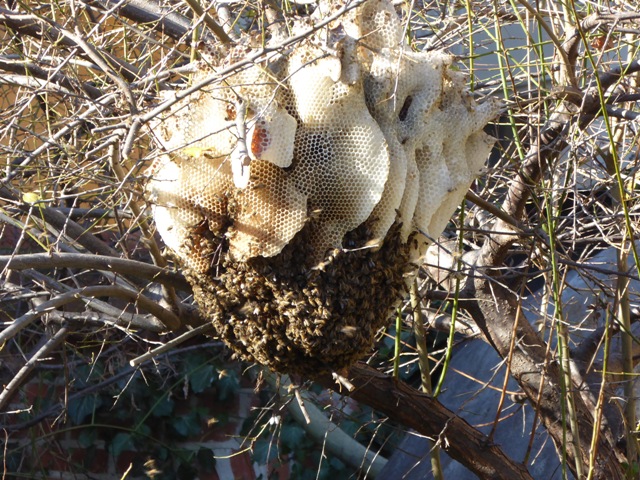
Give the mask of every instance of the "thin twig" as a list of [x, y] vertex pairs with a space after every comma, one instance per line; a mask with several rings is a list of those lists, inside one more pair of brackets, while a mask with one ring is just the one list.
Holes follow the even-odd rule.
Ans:
[[33, 77], [44, 81], [48, 83], [54, 83], [71, 92], [81, 91], [88, 95], [91, 99], [96, 100], [104, 95], [102, 91], [94, 86], [86, 82], [80, 84], [73, 80], [58, 72], [52, 72], [44, 69], [31, 61], [19, 59], [11, 59], [0, 55], [0, 69]]
[[197, 0], [184, 0], [188, 5], [194, 12], [197, 16], [202, 18], [205, 24], [214, 34], [220, 41], [226, 44], [230, 44], [234, 43], [233, 41], [222, 27], [215, 22], [208, 13], [207, 14]]
[[[16, 12], [0, 7], [0, 23], [23, 34], [39, 39], [45, 38], [50, 39], [51, 43], [67, 47], [77, 47], [75, 39], [65, 34], [55, 22], [45, 17], [37, 15], [33, 13], [27, 14]], [[124, 62], [115, 56], [107, 52], [103, 52], [108, 61], [117, 66], [118, 73], [123, 75], [127, 81], [133, 81], [140, 76], [140, 72], [131, 65]]]
[[231, 165], [234, 183], [237, 188], [246, 188], [250, 179], [250, 169], [251, 159], [249, 156], [247, 144], [247, 135], [246, 114], [247, 104], [242, 98], [238, 98], [235, 105], [236, 119], [235, 119], [237, 142], [236, 146], [231, 155]]
[[[288, 402], [288, 410], [294, 418], [316, 442], [325, 446], [327, 451], [352, 467], [370, 471], [374, 479], [386, 465], [387, 460], [380, 455], [366, 448], [332, 422], [309, 400], [305, 402], [306, 417], [299, 402]], [[282, 376], [279, 385], [274, 374], [263, 370], [264, 376], [271, 387], [276, 389], [281, 398], [290, 398], [290, 392], [291, 382], [288, 376]], [[300, 391], [298, 395], [304, 395]], [[294, 388], [294, 392], [299, 389]]]
[[133, 367], [137, 367], [150, 360], [168, 351], [173, 349], [178, 345], [194, 337], [205, 334], [213, 329], [213, 324], [207, 323], [190, 330], [171, 340], [164, 343], [160, 346], [142, 355], [130, 360], [129, 364]]
[[[171, 312], [165, 309], [153, 301], [144, 296], [118, 286], [91, 286], [77, 289], [58, 295], [50, 300], [39, 305], [25, 314], [19, 317], [0, 333], [0, 345], [12, 338], [20, 331], [25, 328], [47, 312], [84, 297], [111, 296], [123, 298], [133, 302], [155, 316], [162, 321], [167, 328], [172, 329], [177, 329], [180, 325], [180, 320]], [[161, 331], [162, 327], [158, 328], [158, 325], [149, 324], [148, 328], [153, 331]]]
[[355, 387], [346, 377], [336, 372], [332, 372], [332, 376], [336, 384], [340, 386], [340, 387], [344, 387], [349, 392], [354, 391]]
[[[132, 199], [129, 206], [138, 222], [148, 246], [150, 252], [156, 265], [163, 268], [167, 266], [167, 262], [162, 254], [154, 236], [149, 226], [146, 216], [144, 216], [136, 201]], [[110, 161], [111, 167], [120, 183], [122, 187], [127, 177], [121, 164], [117, 144], [113, 144], [110, 148]], [[180, 301], [173, 287], [166, 284], [162, 284], [164, 297], [174, 311], [179, 311]], [[173, 330], [178, 327], [172, 327]]]
[[[410, 287], [410, 297], [413, 321], [413, 327], [421, 379], [421, 389], [425, 394], [432, 395], [431, 377], [429, 363], [429, 355], [426, 340], [426, 335], [417, 280], [415, 278]], [[433, 445], [430, 453], [432, 468], [432, 472], [436, 480], [443, 480], [444, 478], [440, 456], [440, 449], [436, 442], [429, 442]]]
[[41, 358], [45, 356], [63, 342], [69, 331], [68, 326], [64, 325], [55, 333], [55, 335], [47, 340], [42, 346], [38, 346], [33, 354], [29, 359], [12, 378], [0, 394], [0, 410], [2, 410], [12, 397], [18, 387], [22, 384], [26, 377], [36, 365]]
[[21, 168], [27, 167], [37, 156], [44, 152], [63, 138], [79, 127], [85, 124], [88, 118], [97, 113], [108, 114], [105, 110], [111, 107], [115, 102], [117, 98], [117, 94], [109, 94], [94, 102], [88, 107], [86, 111], [79, 115], [56, 133], [32, 151], [26, 154], [19, 164], [15, 165], [13, 169], [6, 175], [4, 179], [0, 180], [0, 186], [7, 183], [17, 175]]
[[298, 386], [293, 386], [294, 393], [300, 409], [302, 413], [306, 423], [308, 426], [311, 422], [311, 419], [309, 414], [305, 406], [305, 403], [300, 392], [300, 387]]
[[93, 4], [98, 4], [102, 7], [108, 9], [116, 9], [119, 14], [142, 25], [149, 24], [157, 30], [176, 40], [181, 40], [188, 37], [189, 32], [193, 28], [190, 20], [186, 17], [165, 7], [156, 1], [152, 0], [97, 0], [90, 2]]
[[307, 38], [314, 32], [319, 30], [344, 15], [349, 11], [364, 3], [367, 0], [358, 0], [348, 3], [334, 14], [320, 22], [315, 23], [311, 28], [294, 36], [288, 38], [276, 45], [264, 47], [257, 50], [253, 53], [248, 55], [242, 60], [219, 70], [214, 74], [187, 88], [176, 93], [175, 97], [170, 99], [166, 100], [155, 108], [139, 117], [144, 125], [161, 114], [183, 99], [211, 84], [217, 82], [225, 76], [238, 71], [244, 67], [254, 64], [264, 57], [271, 53], [279, 51], [289, 46], [300, 42]]

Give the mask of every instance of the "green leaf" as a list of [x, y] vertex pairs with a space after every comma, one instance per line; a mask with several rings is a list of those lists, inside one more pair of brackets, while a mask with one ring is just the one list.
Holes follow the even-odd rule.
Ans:
[[135, 429], [135, 434], [143, 436], [149, 436], [152, 434], [151, 429], [151, 427], [145, 423], [140, 425]]
[[111, 452], [113, 456], [117, 459], [122, 452], [128, 450], [133, 450], [134, 446], [131, 434], [126, 432], [121, 432], [116, 434], [111, 443]]
[[195, 370], [199, 369], [203, 365], [211, 363], [211, 359], [207, 356], [200, 352], [194, 352], [189, 354], [185, 358], [184, 369], [182, 373], [187, 375], [191, 375]]
[[87, 448], [95, 444], [97, 436], [97, 428], [84, 428], [80, 433], [78, 437], [78, 442], [81, 448]]
[[277, 445], [273, 439], [260, 439], [255, 442], [253, 449], [253, 458], [256, 463], [261, 464], [266, 464], [270, 461], [277, 459], [278, 455], [278, 449]]
[[191, 412], [187, 414], [175, 417], [171, 421], [171, 426], [180, 436], [187, 437], [199, 434], [202, 429], [202, 423], [198, 412]]
[[293, 451], [300, 447], [304, 442], [306, 434], [303, 428], [298, 425], [293, 423], [289, 423], [284, 425], [281, 431], [280, 438], [282, 445], [288, 449], [288, 451]]
[[201, 366], [191, 373], [189, 379], [191, 388], [194, 393], [200, 393], [206, 389], [210, 387], [213, 382], [214, 378], [215, 368], [211, 365], [207, 364]]
[[104, 372], [103, 366], [101, 362], [96, 361], [93, 365], [87, 364], [80, 364], [75, 368], [74, 377], [75, 386], [78, 388], [83, 388], [89, 386], [93, 381], [97, 381], [103, 376]]
[[215, 467], [216, 461], [214, 454], [210, 449], [204, 448], [200, 448], [197, 453], [197, 461], [203, 472], [207, 473], [211, 473], [215, 471]]
[[225, 401], [230, 398], [234, 397], [237, 393], [240, 387], [239, 377], [235, 370], [224, 370], [219, 372], [219, 379], [217, 383], [218, 393], [218, 399], [221, 401]]
[[164, 417], [168, 416], [173, 412], [174, 406], [174, 401], [165, 393], [152, 407], [151, 415], [155, 417]]
[[75, 425], [79, 425], [89, 416], [93, 414], [95, 410], [102, 406], [102, 400], [100, 396], [96, 395], [88, 395], [68, 402], [67, 412], [70, 418]]
[[171, 453], [168, 448], [157, 446], [154, 450], [154, 456], [158, 461], [163, 462], [170, 458]]

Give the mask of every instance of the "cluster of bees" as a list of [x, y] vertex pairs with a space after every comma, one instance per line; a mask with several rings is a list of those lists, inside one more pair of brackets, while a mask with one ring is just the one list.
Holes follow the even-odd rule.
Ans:
[[[194, 295], [202, 314], [212, 321], [219, 335], [240, 357], [261, 363], [275, 371], [298, 374], [308, 378], [324, 373], [337, 371], [355, 362], [372, 349], [373, 340], [387, 322], [398, 302], [405, 294], [405, 274], [411, 271], [406, 245], [400, 242], [399, 227], [395, 226], [380, 248], [368, 246], [372, 234], [365, 224], [350, 233], [346, 240], [353, 248], [335, 250], [322, 268], [314, 268], [310, 261], [312, 253], [308, 236], [314, 229], [311, 221], [279, 255], [271, 258], [257, 257], [244, 262], [234, 261], [228, 256], [213, 268], [209, 277], [187, 271], [187, 277], [194, 287]], [[216, 249], [216, 239], [199, 239], [210, 243], [212, 251]], [[211, 281], [215, 269], [223, 273]]]
[[[226, 51], [212, 46], [206, 50], [207, 60], [195, 82], [224, 71], [224, 77], [177, 104], [154, 130], [162, 151], [151, 171], [147, 191], [159, 233], [183, 267], [203, 316], [211, 320], [221, 338], [243, 359], [256, 361], [276, 371], [310, 376], [342, 369], [373, 350], [375, 339], [405, 295], [407, 280], [411, 279], [430, 239], [438, 237], [487, 157], [493, 141], [481, 129], [499, 110], [494, 102], [477, 103], [466, 89], [464, 75], [451, 68], [452, 58], [440, 52], [416, 53], [404, 44], [404, 27], [389, 0], [369, 0], [300, 42], [229, 73], [229, 65], [258, 51], [249, 43]], [[292, 29], [305, 29], [310, 24], [302, 21]]]

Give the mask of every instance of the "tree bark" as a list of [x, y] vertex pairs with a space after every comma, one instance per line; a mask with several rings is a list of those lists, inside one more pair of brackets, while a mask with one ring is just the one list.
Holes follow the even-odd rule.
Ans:
[[[503, 359], [510, 359], [510, 372], [520, 385], [532, 404], [536, 408], [558, 451], [564, 451], [571, 471], [576, 475], [576, 462], [582, 462], [585, 466], [589, 464], [590, 443], [595, 426], [592, 409], [588, 401], [589, 392], [580, 391], [586, 383], [584, 379], [577, 379], [567, 387], [575, 390], [574, 398], [578, 419], [581, 442], [580, 458], [576, 458], [569, 446], [573, 440], [561, 411], [561, 372], [555, 359], [546, 358], [547, 345], [523, 316], [519, 314], [515, 295], [491, 276], [501, 266], [517, 236], [500, 233], [512, 230], [507, 223], [498, 218], [482, 247], [465, 289], [465, 296], [474, 299], [463, 303], [464, 307], [470, 312], [486, 339]], [[519, 220], [535, 186], [567, 146], [567, 128], [574, 117], [582, 129], [600, 112], [601, 104], [596, 86], [581, 94], [576, 104], [582, 107], [577, 111], [569, 105], [569, 98], [548, 121], [529, 150], [519, 173], [510, 184], [502, 209], [507, 214]], [[598, 439], [594, 478], [609, 479], [626, 478], [621, 464], [627, 459], [618, 448], [611, 432], [604, 421]], [[640, 70], [639, 62], [632, 62], [600, 75], [600, 83], [605, 90], [622, 76]], [[516, 337], [512, 348], [512, 334]]]
[[[568, 420], [563, 418], [561, 408], [562, 403], [561, 374], [558, 363], [554, 358], [550, 359], [546, 356], [547, 346], [524, 316], [518, 314], [513, 295], [500, 285], [484, 279], [477, 279], [475, 293], [477, 301], [470, 303], [467, 307], [485, 337], [503, 359], [510, 359], [509, 370], [525, 393], [536, 410], [559, 452], [563, 451], [569, 468], [576, 476], [576, 462], [581, 462], [585, 467], [589, 465], [590, 442], [595, 428], [593, 410], [585, 403], [578, 386], [574, 385], [567, 386], [574, 389], [574, 400], [578, 418], [581, 453], [581, 458], [576, 458], [570, 445], [574, 441], [568, 425]], [[603, 424], [598, 440], [594, 475], [594, 479], [609, 480], [626, 478], [622, 465], [625, 460], [616, 447], [614, 438], [609, 429]], [[513, 349], [511, 338], [515, 332], [516, 337]]]
[[[510, 459], [498, 445], [492, 444], [488, 437], [480, 432], [435, 399], [361, 362], [350, 368], [347, 376], [356, 389], [348, 394], [359, 402], [367, 405], [385, 414], [390, 418], [436, 441], [442, 449], [481, 478], [513, 480], [533, 479], [525, 466]], [[316, 380], [325, 387], [338, 390], [335, 382], [331, 376], [325, 376]]]

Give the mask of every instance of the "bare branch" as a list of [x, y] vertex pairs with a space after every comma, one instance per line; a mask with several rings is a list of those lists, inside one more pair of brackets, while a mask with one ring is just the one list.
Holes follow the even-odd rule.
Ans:
[[216, 36], [221, 41], [226, 44], [232, 44], [233, 41], [221, 26], [217, 24], [213, 18], [206, 12], [204, 10], [197, 0], [184, 0], [194, 12], [197, 16], [202, 18], [205, 24]]
[[[349, 370], [348, 376], [356, 389], [349, 395], [356, 400], [370, 406], [433, 440], [453, 458], [462, 463], [481, 478], [504, 478], [533, 479], [524, 466], [508, 458], [499, 446], [492, 444], [488, 438], [433, 398], [362, 363], [358, 363]], [[324, 377], [317, 380], [327, 388], [336, 389], [332, 377]]]
[[12, 338], [20, 331], [51, 310], [85, 297], [111, 296], [123, 298], [128, 300], [154, 315], [164, 323], [162, 324], [152, 321], [144, 327], [152, 331], [164, 331], [166, 327], [173, 330], [178, 329], [181, 323], [177, 316], [146, 297], [121, 287], [115, 286], [90, 286], [63, 293], [46, 302], [41, 304], [15, 320], [6, 328], [0, 332], [0, 345]]
[[59, 268], [77, 268], [103, 270], [137, 277], [173, 286], [187, 292], [191, 290], [190, 285], [182, 275], [154, 265], [134, 260], [108, 256], [67, 253], [41, 253], [39, 254], [25, 254], [0, 256], [0, 270], [6, 269], [13, 270]]
[[[27, 14], [13, 11], [0, 7], [0, 23], [22, 34], [28, 35], [38, 39], [45, 38], [51, 39], [52, 43], [66, 47], [77, 47], [79, 38], [63, 29], [61, 30], [57, 24], [51, 20], [32, 14]], [[117, 66], [117, 73], [123, 76], [127, 81], [133, 81], [140, 77], [141, 73], [134, 67], [107, 52], [103, 52], [108, 61], [113, 65]]]
[[50, 72], [33, 62], [19, 59], [7, 58], [4, 56], [0, 56], [0, 69], [7, 71], [25, 75], [56, 84], [70, 92], [84, 93], [91, 99], [96, 100], [103, 96], [103, 92], [94, 86], [86, 82], [80, 84], [73, 80], [58, 72]]
[[149, 24], [155, 29], [163, 33], [176, 40], [181, 40], [190, 41], [189, 34], [193, 26], [190, 20], [182, 15], [164, 6], [153, 0], [95, 0], [85, 2], [91, 5], [95, 5], [111, 11], [114, 10], [121, 15], [140, 24]]
[[133, 367], [137, 367], [150, 360], [160, 355], [173, 349], [178, 345], [192, 338], [210, 332], [213, 328], [213, 324], [208, 323], [188, 331], [177, 337], [146, 353], [129, 361], [129, 364]]
[[34, 352], [29, 359], [5, 387], [0, 394], [0, 409], [3, 409], [15, 393], [18, 387], [23, 383], [27, 376], [36, 365], [40, 359], [44, 357], [61, 344], [69, 332], [68, 326], [62, 326], [57, 332], [42, 345], [37, 346]]

